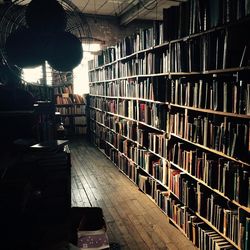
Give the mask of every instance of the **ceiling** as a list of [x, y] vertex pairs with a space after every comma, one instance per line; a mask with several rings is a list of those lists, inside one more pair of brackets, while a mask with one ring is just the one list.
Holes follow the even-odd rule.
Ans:
[[[74, 4], [82, 13], [94, 15], [115, 16], [119, 18], [121, 25], [125, 25], [136, 19], [161, 20], [163, 19], [163, 9], [178, 5], [182, 2], [188, 0], [56, 0], [59, 2], [70, 2]], [[0, 0], [0, 4], [3, 3], [16, 3], [23, 5], [27, 4], [32, 0]]]
[[162, 20], [163, 16], [163, 8], [168, 8], [173, 5], [177, 5], [186, 0], [71, 0], [80, 10], [81, 12], [89, 14], [99, 15], [118, 16], [121, 24], [127, 24], [133, 20], [136, 19]]

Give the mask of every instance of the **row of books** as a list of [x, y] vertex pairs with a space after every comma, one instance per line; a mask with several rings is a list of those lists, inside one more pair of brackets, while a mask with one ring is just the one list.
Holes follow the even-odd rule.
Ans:
[[[115, 126], [114, 131], [115, 129], [115, 132], [128, 138], [135, 141], [137, 138], [137, 126], [135, 122], [124, 119], [119, 119], [118, 117], [110, 116], [110, 118]], [[110, 125], [110, 122], [107, 124]], [[108, 127], [110, 127], [109, 125]]]
[[[250, 85], [247, 81], [239, 80], [237, 83], [235, 78], [221, 77], [212, 77], [214, 78], [202, 79], [197, 79], [191, 80], [187, 78], [181, 78], [169, 81], [166, 87], [167, 88], [166, 92], [170, 92], [167, 96], [170, 102], [176, 104], [192, 107], [227, 112], [239, 114], [250, 114]], [[225, 95], [221, 95], [222, 92]]]
[[[209, 227], [196, 216], [190, 212], [189, 208], [185, 205], [181, 203], [175, 198], [167, 191], [163, 190], [157, 182], [151, 177], [147, 176], [143, 174], [139, 174], [139, 188], [152, 197], [155, 201], [163, 210], [185, 233], [190, 240], [200, 249], [205, 249], [203, 250], [212, 249], [235, 249], [235, 247], [233, 246], [220, 235]], [[234, 228], [236, 233], [238, 231]]]
[[[242, 26], [246, 29], [241, 28], [225, 30], [209, 33], [190, 39], [170, 44], [169, 53], [166, 53], [168, 57], [166, 68], [169, 72], [203, 72], [209, 70], [213, 70], [247, 66], [249, 66], [248, 42], [245, 37], [236, 37], [240, 29], [243, 35], [247, 31], [247, 27]], [[158, 61], [152, 62], [156, 70], [157, 67], [163, 69], [158, 64], [162, 64], [163, 60]]]
[[182, 204], [174, 197], [167, 191], [162, 190], [156, 187], [157, 197], [157, 202], [158, 206], [162, 208], [162, 209], [169, 217], [171, 219], [183, 230], [185, 234], [193, 243], [197, 247], [202, 250], [228, 249], [236, 249], [219, 234], [213, 230], [196, 216], [189, 211], [188, 207]]
[[139, 119], [136, 120], [138, 120], [145, 123], [150, 125], [156, 128], [161, 130], [165, 130], [166, 128], [166, 113], [167, 115], [166, 108], [162, 105], [161, 105], [154, 103], [146, 103], [141, 102], [140, 104], [139, 102]]
[[[236, 34], [238, 34], [240, 29], [243, 35], [247, 31], [248, 27], [243, 27], [235, 29], [223, 30], [205, 34], [197, 37], [171, 43], [162, 50], [156, 50], [147, 52], [139, 55], [138, 58], [132, 58], [122, 62], [118, 62], [119, 67], [113, 67], [115, 77], [123, 77], [137, 75], [141, 75], [174, 72], [203, 72], [209, 70], [213, 70], [237, 67], [248, 66], [249, 62], [248, 42], [244, 36], [241, 40], [238, 36], [236, 42]], [[108, 71], [111, 66], [102, 69], [103, 72]], [[112, 75], [109, 73], [109, 78], [107, 77], [101, 80], [111, 79]]]
[[[185, 205], [192, 209], [193, 211], [197, 211], [202, 217], [206, 219], [214, 226], [223, 234], [238, 245], [240, 244], [240, 239], [244, 238], [244, 235], [241, 235], [242, 232], [238, 233], [238, 229], [240, 225], [239, 220], [239, 216], [237, 208], [233, 208], [229, 206], [226, 200], [222, 199], [219, 195], [212, 193], [210, 195], [208, 191], [202, 191], [200, 183], [195, 183], [184, 173], [179, 170], [170, 169], [170, 174], [169, 176], [170, 180], [169, 187], [181, 201]], [[249, 215], [244, 219], [249, 218]]]
[[110, 80], [117, 78], [139, 75], [145, 75], [174, 72], [203, 72], [209, 70], [214, 70], [238, 67], [249, 66], [249, 53], [248, 42], [245, 37], [239, 39], [238, 34], [245, 34], [248, 30], [248, 26], [226, 30], [222, 30], [185, 40], [172, 43], [164, 49], [151, 51], [140, 55], [135, 58], [133, 57], [124, 61], [120, 61], [102, 68], [89, 72], [89, 78], [91, 82], [97, 81]]
[[155, 21], [152, 27], [151, 27], [144, 29], [141, 28], [139, 31], [130, 36], [124, 38], [121, 42], [117, 43], [117, 59], [127, 56], [134, 53], [163, 43], [163, 23], [160, 21]]
[[[152, 151], [156, 154], [160, 155], [160, 156], [165, 158], [166, 156], [167, 147], [168, 141], [165, 134], [156, 133], [154, 132], [150, 132], [144, 129], [138, 129], [138, 137], [139, 137], [137, 141], [141, 141], [146, 144], [140, 144]], [[148, 136], [148, 141], [146, 138], [141, 140], [141, 137], [146, 137], [147, 134]], [[145, 142], [149, 141], [148, 142], [148, 143]]]
[[69, 97], [57, 96], [56, 97], [56, 104], [58, 105], [69, 104], [73, 104], [74, 102], [73, 103], [72, 97], [68, 96]]
[[85, 102], [84, 98], [82, 98], [84, 97], [78, 94], [74, 94], [73, 96], [74, 100], [73, 98], [74, 102], [74, 103], [79, 104], [84, 104]]
[[[154, 162], [157, 162], [166, 155], [167, 160], [177, 165], [181, 168], [202, 181], [212, 188], [217, 190], [225, 196], [232, 200], [234, 200], [242, 205], [246, 206], [250, 206], [250, 199], [248, 199], [250, 192], [250, 185], [249, 187], [250, 176], [246, 166], [242, 164], [222, 158], [217, 158], [214, 154], [203, 151], [194, 147], [193, 148], [183, 143], [171, 138], [170, 140], [164, 138], [164, 135], [147, 132], [148, 138], [148, 147], [142, 147], [138, 147], [137, 143], [129, 141], [116, 132], [108, 129], [99, 125], [99, 130], [96, 129], [96, 133], [100, 135], [100, 129], [103, 134], [102, 138], [109, 142], [121, 152], [125, 154], [137, 164], [143, 168], [150, 174], [153, 174]], [[138, 129], [138, 139], [140, 139], [142, 133], [147, 130]], [[161, 150], [155, 149], [157, 144]], [[141, 140], [136, 140], [139, 142], [145, 143]], [[183, 172], [180, 170], [176, 170], [176, 172]], [[138, 145], [145, 146], [144, 144], [140, 144]], [[161, 157], [157, 157], [158, 154]], [[150, 151], [146, 150], [149, 148]]]
[[38, 85], [32, 84], [24, 84], [20, 86], [26, 91], [30, 92], [37, 101], [52, 101], [53, 99], [53, 88], [52, 90], [51, 86]]
[[102, 66], [103, 64], [107, 64], [112, 62], [116, 60], [116, 52], [115, 47], [109, 47], [107, 48], [102, 50], [100, 54], [94, 56], [94, 59], [88, 61], [88, 68], [91, 69]]
[[89, 115], [90, 119], [91, 119], [107, 126], [105, 123], [108, 123], [110, 116], [105, 114], [105, 113], [95, 110], [91, 109], [89, 112]]
[[60, 85], [63, 83], [68, 83], [72, 84], [73, 82], [73, 72], [59, 72], [52, 69], [52, 84], [53, 86]]
[[[177, 164], [185, 170], [203, 181], [213, 188], [217, 189], [222, 193], [240, 203], [247, 206], [249, 201], [243, 197], [243, 195], [238, 192], [242, 192], [243, 188], [238, 188], [237, 185], [240, 187], [242, 183], [248, 183], [247, 179], [249, 179], [247, 171], [239, 172], [239, 170], [235, 171], [231, 170], [234, 168], [227, 166], [236, 166], [241, 167], [241, 164], [233, 162], [226, 161], [224, 165], [225, 160], [221, 159], [212, 161], [211, 158], [217, 159], [209, 154], [205, 153], [195, 148], [190, 149], [191, 145], [184, 145], [184, 143], [180, 143], [170, 144], [166, 140], [160, 141], [160, 139], [157, 143], [163, 147], [159, 146], [159, 150], [154, 151], [155, 146], [151, 144], [150, 150], [164, 157], [167, 152], [162, 149], [169, 144], [168, 152], [167, 158], [171, 161]], [[150, 141], [153, 139], [147, 136], [150, 134], [145, 128], [144, 130], [140, 129], [133, 128], [134, 134], [135, 134], [137, 130], [137, 140], [141, 146], [145, 146], [149, 145]], [[236, 187], [229, 190], [225, 190], [222, 186], [223, 180], [233, 181], [238, 184], [230, 187]], [[108, 116], [108, 122], [105, 122], [105, 125], [109, 127], [114, 123], [114, 116]], [[231, 177], [225, 175], [223, 179], [223, 171], [227, 174], [227, 168], [230, 168]], [[102, 116], [100, 122], [104, 124], [105, 117], [103, 116], [101, 112], [97, 112]], [[217, 180], [212, 178], [215, 176], [220, 176]], [[154, 137], [156, 138], [158, 137], [162, 139], [162, 135], [159, 135]], [[249, 188], [245, 187], [244, 190], [249, 190]], [[127, 136], [134, 140], [134, 136], [133, 137]], [[208, 158], [210, 160], [203, 161]], [[219, 171], [217, 166], [220, 166]], [[121, 133], [126, 136], [128, 135], [126, 134]], [[177, 162], [177, 158], [179, 159]]]
[[183, 2], [178, 6], [174, 6], [163, 11], [164, 29], [164, 39], [168, 41], [187, 36], [191, 34], [202, 32], [217, 26], [222, 25], [228, 23], [232, 23], [236, 21], [241, 19], [250, 14], [250, 5], [249, 0], [240, 0], [218, 1], [214, 0], [210, 1], [191, 0]]
[[[108, 144], [102, 144], [99, 140], [98, 143], [100, 143], [103, 148], [105, 153], [119, 169], [131, 179], [134, 183], [138, 185], [138, 180], [139, 168], [135, 163], [131, 161], [123, 154], [119, 152], [114, 148]], [[95, 140], [94, 136], [92, 133], [92, 140]]]
[[75, 106], [65, 107], [56, 107], [56, 111], [63, 115], [84, 115], [85, 113], [85, 107], [82, 105], [78, 105], [80, 106], [73, 105]]
[[221, 152], [229, 156], [243, 160], [249, 162], [250, 149], [249, 145], [250, 141], [249, 120], [240, 121], [237, 119], [230, 119], [232, 120], [216, 117], [202, 116], [199, 114], [185, 114], [177, 112], [178, 113], [169, 113], [169, 126], [169, 132], [179, 136], [187, 140]]
[[104, 49], [100, 55], [96, 55], [93, 60], [89, 61], [88, 64], [89, 69], [91, 69], [113, 62], [118, 59], [122, 58], [139, 51], [158, 45], [163, 43], [163, 23], [160, 21], [155, 21], [153, 26], [146, 28], [142, 28], [137, 32], [131, 35], [126, 37], [116, 44], [115, 46]]
[[117, 97], [118, 95], [118, 82], [116, 81], [109, 81], [111, 82], [104, 83], [102, 82], [98, 84], [94, 83], [91, 83], [89, 86], [89, 90], [90, 94], [95, 95], [99, 95], [112, 96]]
[[165, 165], [165, 163], [163, 159], [161, 159], [152, 153], [147, 150], [143, 148], [139, 148], [135, 143], [130, 141], [123, 137], [121, 135], [110, 130], [109, 129], [97, 124], [93, 129], [100, 139], [101, 139], [108, 142], [116, 148], [117, 148], [119, 152], [124, 154], [127, 158], [131, 160], [136, 164], [142, 168], [146, 170], [145, 171], [153, 176], [160, 181], [165, 184], [166, 182], [166, 175], [165, 173], [163, 177], [163, 165]]
[[163, 134], [153, 132], [152, 133], [153, 129], [142, 127], [140, 129], [134, 121], [130, 121], [125, 119], [110, 115], [105, 115], [101, 112], [95, 112], [91, 111], [90, 114], [91, 119], [96, 121], [103, 125], [108, 127], [109, 129], [125, 138], [129, 139], [135, 142], [139, 142], [137, 144], [143, 147], [148, 148], [156, 154], [160, 155], [162, 157], [166, 157], [166, 152], [167, 140]]
[[[202, 79], [200, 78], [193, 78], [185, 77], [173, 79], [169, 79], [160, 77], [153, 77], [142, 80], [129, 79], [119, 80], [112, 82], [93, 84], [90, 89], [90, 93], [94, 95], [99, 95], [119, 97], [130, 97], [155, 101], [167, 102], [184, 106], [232, 113], [250, 115], [250, 84], [245, 80], [236, 81], [236, 79], [232, 77], [210, 77]], [[224, 95], [220, 95], [223, 91]]]
[[61, 123], [62, 121], [63, 125], [67, 126], [71, 126], [74, 127], [76, 124], [76, 126], [80, 125], [82, 126], [86, 125], [86, 118], [85, 116], [81, 116], [71, 117], [66, 116], [64, 117], [65, 116], [61, 117]]
[[[215, 150], [231, 157], [238, 158], [244, 161], [248, 162], [250, 149], [249, 146], [250, 139], [249, 122], [245, 119], [241, 122], [233, 118], [229, 120], [222, 117], [206, 116], [194, 113], [186, 114], [178, 112], [174, 113], [167, 111], [163, 105], [158, 105], [154, 103], [147, 103], [139, 102], [139, 115], [136, 109], [135, 101], [131, 100], [132, 101], [123, 100], [118, 103], [118, 114], [134, 119], [152, 126], [156, 128], [178, 136], [187, 140]], [[117, 113], [117, 102], [114, 100], [104, 100], [100, 98], [96, 98], [95, 104], [101, 104], [100, 108], [113, 113]], [[102, 118], [100, 122], [104, 121], [102, 116]], [[105, 106], [103, 108], [103, 102]]]
[[65, 86], [58, 86], [53, 88], [54, 90], [54, 94], [62, 94], [64, 93], [73, 94], [73, 89], [72, 85], [69, 85]]
[[119, 100], [118, 104], [116, 100], [108, 99], [108, 100], [100, 98], [95, 98], [94, 101], [91, 101], [91, 105], [95, 105], [96, 106], [92, 106], [100, 109], [104, 111], [106, 111], [124, 116], [137, 120], [144, 122], [156, 128], [164, 130], [166, 129], [166, 111], [164, 107], [155, 103], [140, 103], [139, 106], [139, 115], [138, 113], [136, 109], [137, 109], [136, 101], [134, 100]]
[[[241, 124], [235, 121], [225, 121], [221, 120], [220, 122], [211, 120], [207, 117], [200, 117], [202, 116], [195, 117], [191, 116], [189, 119], [185, 119], [185, 114], [175, 113], [177, 114], [170, 114], [170, 119], [166, 119], [166, 123], [171, 125], [166, 125], [167, 132], [181, 137], [190, 141], [207, 147], [212, 148], [229, 156], [243, 160], [248, 162], [249, 158], [249, 133], [248, 124]], [[124, 130], [122, 134], [135, 141], [135, 133], [137, 133], [137, 140], [142, 146], [148, 147], [150, 140], [148, 136], [149, 132], [144, 130], [136, 129], [135, 125], [133, 125], [133, 129], [130, 134]], [[117, 130], [115, 124], [119, 123], [119, 118], [111, 115], [105, 116], [105, 114], [101, 112], [96, 112], [92, 111], [93, 115], [92, 119], [95, 119], [118, 132], [123, 130]], [[159, 145], [158, 150], [156, 146], [153, 147], [159, 154], [164, 157], [165, 153]], [[193, 119], [193, 123], [189, 123], [191, 118]], [[129, 123], [134, 124], [134, 121]], [[156, 128], [156, 124], [151, 124], [155, 126]], [[159, 137], [163, 137], [160, 134]]]
[[75, 116], [77, 117], [73, 117], [73, 121], [74, 125], [86, 125], [86, 117], [84, 116]]
[[84, 104], [84, 100], [83, 97], [77, 94], [70, 95], [66, 94], [62, 96], [56, 96], [56, 104], [62, 105], [63, 104]]
[[117, 85], [115, 85], [119, 88], [118, 95], [120, 97], [131, 97], [144, 99], [153, 100], [155, 99], [153, 90], [154, 86], [150, 80], [152, 79], [148, 78], [147, 79], [137, 82], [137, 80], [132, 79], [128, 79], [117, 81]]
[[136, 101], [134, 100], [120, 100], [118, 103], [118, 114], [124, 116], [134, 119], [136, 119], [137, 115], [136, 105]]
[[[138, 128], [136, 123], [133, 121], [131, 121], [117, 117], [109, 115], [107, 115], [104, 122], [104, 119], [102, 115], [99, 120], [97, 117], [98, 121], [106, 126], [110, 129], [117, 133], [125, 138], [131, 139], [131, 140], [135, 142], [136, 141], [142, 146], [148, 148], [155, 153], [163, 157], [167, 156], [166, 155], [166, 149], [167, 141], [164, 135], [154, 133], [149, 129]], [[114, 142], [108, 141], [112, 143]]]
[[[89, 62], [89, 68], [92, 69], [114, 61], [118, 59], [159, 44], [161, 44], [165, 41], [169, 41], [184, 37], [195, 33], [205, 31], [212, 28], [229, 22], [233, 22], [242, 18], [250, 14], [250, 5], [248, 0], [213, 1], [203, 2], [199, 0], [191, 0], [186, 2], [181, 3], [180, 6], [173, 6], [163, 11], [164, 19], [163, 25], [161, 22], [156, 22], [152, 27], [145, 29], [141, 29], [136, 33], [130, 36], [126, 37], [120, 42], [118, 42], [116, 46], [108, 48], [102, 51], [102, 54], [96, 55], [95, 59]], [[220, 38], [219, 39], [215, 38], [215, 43], [214, 46], [209, 45], [208, 48], [213, 47], [214, 51], [220, 51], [215, 47], [217, 46], [221, 47], [218, 42], [225, 40]], [[207, 36], [204, 40], [210, 41], [210, 34], [207, 34]], [[238, 36], [240, 33], [244, 34], [244, 32], [237, 32]], [[232, 46], [235, 41], [232, 38]], [[214, 60], [211, 56], [209, 60]], [[198, 43], [191, 47], [195, 47]], [[212, 36], [215, 37], [213, 32]]]
[[117, 151], [116, 151], [118, 162], [117, 160], [117, 165], [121, 171], [127, 175], [134, 183], [138, 184], [138, 175], [139, 169], [137, 165], [131, 161], [125, 156]]
[[250, 204], [249, 193], [250, 195], [250, 184], [249, 186], [250, 176], [247, 167], [242, 164], [221, 158], [217, 158], [214, 154], [206, 152], [196, 148], [189, 148], [186, 144], [179, 142], [175, 142], [170, 140], [168, 143], [167, 155], [167, 159], [192, 175], [201, 180], [205, 183], [210, 187], [217, 190], [224, 195], [230, 199], [235, 201], [245, 206], [249, 206]]
[[153, 79], [147, 78], [144, 80], [140, 80], [139, 82], [135, 79], [131, 78], [133, 79], [128, 79], [120, 80], [104, 83], [92, 84], [90, 87], [90, 94], [97, 95], [120, 97], [129, 97], [145, 99], [156, 101], [162, 100], [166, 97], [162, 98], [160, 97], [165, 94], [165, 91], [162, 91], [166, 88], [164, 86], [160, 86], [160, 84], [166, 84], [165, 80], [162, 81], [161, 78], [155, 78]]
[[[246, 166], [242, 169], [242, 164], [226, 160], [222, 158], [217, 159], [214, 155], [207, 153], [195, 148], [192, 149], [188, 146], [181, 142], [169, 143], [164, 137], [164, 135], [151, 133], [145, 129], [138, 129], [137, 132], [138, 137], [137, 140], [139, 144], [145, 146], [155, 153], [163, 157], [167, 154], [167, 159], [177, 164], [182, 168], [194, 176], [205, 182], [209, 186], [218, 190], [226, 196], [238, 202], [243, 205], [248, 206], [250, 201], [250, 200], [243, 198], [248, 197], [244, 192], [250, 192], [248, 186], [249, 178]], [[226, 183], [235, 183], [232, 185], [223, 185]], [[169, 145], [167, 151], [165, 145]], [[144, 166], [144, 163], [140, 164]]]
[[[199, 182], [198, 184], [193, 183], [189, 176], [176, 169], [169, 168], [168, 173], [168, 185], [174, 194], [181, 199], [182, 204], [172, 197], [168, 191], [162, 191], [162, 187], [151, 177], [144, 174], [139, 174], [139, 169], [135, 166], [135, 162], [130, 160], [124, 153], [120, 153], [109, 145], [105, 151], [107, 155], [111, 150], [111, 154], [115, 156], [118, 167], [128, 175], [133, 177], [133, 181], [138, 184], [139, 188], [151, 196], [162, 209], [166, 212], [168, 216], [176, 222], [188, 235], [192, 235], [189, 238], [193, 240], [194, 244], [202, 249], [211, 249], [207, 246], [213, 245], [206, 237], [206, 243], [202, 242], [203, 237], [197, 235], [197, 233], [193, 235], [193, 230], [190, 231], [190, 222], [184, 220], [191, 217], [192, 215], [196, 226], [200, 225], [205, 228], [210, 228], [203, 222], [198, 220], [196, 216], [189, 212], [188, 207], [193, 209], [193, 211], [198, 211], [199, 214], [206, 219], [228, 238], [235, 242], [236, 245], [243, 246], [250, 243], [244, 241], [249, 233], [249, 231], [242, 230], [238, 232], [238, 228], [244, 228], [249, 222], [248, 214], [239, 215], [239, 212], [236, 217], [231, 216], [235, 210], [228, 208], [227, 203], [220, 199], [219, 205], [214, 201], [214, 197], [218, 197], [212, 193], [211, 193], [207, 200], [204, 199], [203, 194], [208, 192], [202, 192]], [[160, 169], [156, 170], [153, 167], [152, 172], [155, 175], [160, 177], [162, 173]], [[217, 239], [218, 234], [209, 229], [210, 234]], [[224, 246], [229, 243], [220, 236]], [[206, 203], [206, 207], [204, 209], [204, 203]], [[225, 230], [224, 224], [227, 228]], [[135, 176], [137, 174], [137, 179]]]
[[[149, 105], [142, 103], [140, 105], [139, 120], [148, 124], [179, 136], [192, 142], [197, 143], [216, 150], [233, 157], [240, 157], [240, 159], [247, 159], [249, 152], [249, 138], [248, 123], [242, 124], [234, 121], [214, 120], [212, 118], [192, 115], [185, 115], [180, 113], [170, 114], [167, 111], [165, 115], [159, 104], [158, 108], [155, 104]], [[127, 102], [123, 101], [119, 103], [120, 110], [119, 114], [136, 119], [133, 102], [129, 102], [130, 112], [125, 112], [124, 107]], [[109, 100], [109, 112], [115, 111], [114, 100]], [[239, 150], [237, 150], [239, 142], [245, 146]], [[164, 121], [164, 123], [156, 123], [159, 121], [157, 120]], [[103, 123], [103, 118], [99, 121]], [[165, 118], [161, 116], [166, 115]]]

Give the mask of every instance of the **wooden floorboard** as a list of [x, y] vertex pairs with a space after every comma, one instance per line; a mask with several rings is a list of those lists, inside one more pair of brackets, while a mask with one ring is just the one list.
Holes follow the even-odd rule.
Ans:
[[102, 208], [107, 225], [107, 229], [110, 242], [118, 243], [122, 249], [153, 249], [172, 250], [185, 249], [189, 250], [196, 249], [190, 241], [177, 229], [173, 225], [169, 224], [168, 219], [154, 203], [143, 193], [139, 191], [138, 187], [134, 184], [111, 163], [96, 147], [92, 145], [84, 138], [70, 140], [71, 157], [72, 169], [71, 174], [72, 178], [72, 206], [77, 207], [90, 207], [98, 206]]

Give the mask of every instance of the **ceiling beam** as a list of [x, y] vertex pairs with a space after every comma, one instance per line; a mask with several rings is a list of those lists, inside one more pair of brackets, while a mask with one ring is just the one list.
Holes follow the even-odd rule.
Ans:
[[134, 0], [130, 3], [124, 8], [119, 12], [119, 16], [122, 16], [124, 14], [140, 2], [139, 0]]
[[126, 25], [135, 19], [138, 18], [138, 15], [144, 15], [149, 12], [152, 11], [153, 11], [155, 5], [156, 9], [160, 4], [164, 4], [169, 7], [169, 6], [178, 4], [179, 3], [184, 1], [186, 0], [143, 0], [133, 1], [134, 4], [128, 9], [120, 15], [120, 25]]
[[[124, 13], [120, 16], [120, 25], [126, 25], [132, 21], [137, 18], [138, 14], [138, 13], [142, 14], [148, 11], [144, 8], [142, 3], [140, 2], [142, 1], [137, 1], [137, 3], [131, 7]], [[144, 6], [147, 8], [148, 5], [150, 7], [151, 4], [155, 3], [155, 0], [144, 0]]]

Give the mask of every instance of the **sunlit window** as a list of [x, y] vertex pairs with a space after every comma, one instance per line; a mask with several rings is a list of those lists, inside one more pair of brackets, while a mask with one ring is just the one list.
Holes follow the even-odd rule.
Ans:
[[39, 67], [31, 68], [27, 68], [23, 69], [23, 77], [24, 81], [28, 82], [29, 83], [41, 84], [43, 79], [43, 77], [42, 66], [37, 66]]
[[83, 48], [83, 58], [81, 64], [78, 66], [73, 70], [74, 84], [74, 93], [82, 95], [83, 94], [89, 93], [89, 88], [88, 67], [88, 61], [92, 59], [94, 57], [92, 53], [93, 52], [99, 51], [101, 49], [100, 44], [96, 43], [86, 44], [88, 43], [84, 43], [82, 44]]
[[[99, 51], [101, 49], [100, 44], [96, 43], [84, 43], [82, 44], [83, 48], [83, 58], [81, 62], [73, 71], [73, 75], [74, 93], [82, 95], [82, 94], [89, 93], [89, 89], [88, 82], [89, 82], [88, 75], [88, 61], [92, 59], [94, 57], [92, 53], [93, 52]], [[35, 68], [23, 69], [23, 80], [29, 83], [42, 84], [44, 83], [44, 76], [42, 66], [40, 66]], [[51, 69], [48, 64], [47, 61], [45, 65], [46, 67], [46, 82], [47, 86], [52, 84]]]

